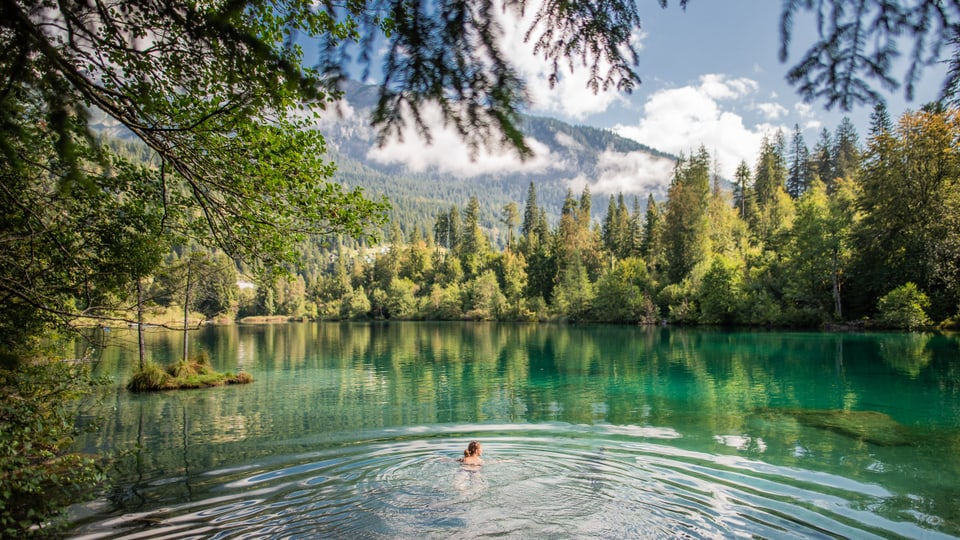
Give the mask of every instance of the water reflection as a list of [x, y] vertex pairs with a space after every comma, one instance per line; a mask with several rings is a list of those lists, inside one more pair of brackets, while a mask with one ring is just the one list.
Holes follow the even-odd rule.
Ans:
[[[431, 472], [405, 468], [420, 457], [415, 434], [460, 447], [452, 434], [470, 438], [480, 430], [526, 460], [548, 456], [563, 468], [579, 462], [580, 446], [614, 448], [617, 463], [583, 461], [584, 473], [563, 486], [583, 506], [587, 495], [611, 496], [603, 486], [616, 484], [624, 459], [630, 466], [638, 444], [657, 444], [649, 453], [675, 456], [641, 474], [668, 498], [689, 496], [667, 493], [671, 484], [735, 485], [736, 495], [753, 501], [764, 489], [730, 484], [719, 468], [733, 457], [755, 472], [770, 467], [802, 474], [883, 488], [865, 500], [841, 494], [851, 508], [921, 525], [960, 534], [960, 399], [958, 338], [932, 334], [884, 334], [752, 333], [639, 328], [437, 323], [394, 324], [297, 324], [206, 328], [191, 335], [191, 350], [207, 349], [217, 369], [250, 371], [256, 383], [194, 392], [134, 395], [120, 388], [137, 362], [134, 333], [112, 330], [110, 338], [120, 345], [103, 350], [97, 369], [117, 378], [103, 430], [79, 442], [84, 451], [117, 452], [115, 502], [127, 513], [195, 502], [208, 509], [214, 491], [233, 500], [225, 512], [233, 516], [259, 504], [239, 493], [260, 488], [254, 480], [293, 476], [300, 487], [282, 496], [314, 507], [318, 488], [341, 500], [344, 513], [354, 497], [368, 496], [357, 483], [385, 466], [383, 456], [399, 438], [411, 453], [397, 466], [397, 479]], [[871, 411], [902, 427], [915, 444], [882, 445], [878, 436], [829, 426], [834, 411]], [[182, 351], [182, 333], [154, 332], [146, 336], [153, 360], [170, 361]], [[347, 532], [335, 523], [395, 531], [383, 523], [382, 509], [371, 508], [364, 519], [341, 513], [329, 531]], [[636, 499], [655, 516], [674, 503], [646, 500], [643, 492], [615, 494]], [[379, 488], [392, 500], [406, 492], [399, 480]], [[682, 511], [711, 516], [713, 499]], [[521, 486], [533, 493], [548, 489], [532, 476]], [[824, 411], [818, 422], [795, 412]], [[592, 500], [598, 512], [614, 513], [613, 507]], [[447, 525], [457, 530], [467, 518], [451, 517]], [[340, 470], [340, 457], [357, 469]], [[626, 484], [642, 492], [640, 479]], [[708, 519], [707, 530], [725, 521]], [[694, 463], [703, 470], [689, 479]], [[548, 528], [525, 531], [549, 534]]]

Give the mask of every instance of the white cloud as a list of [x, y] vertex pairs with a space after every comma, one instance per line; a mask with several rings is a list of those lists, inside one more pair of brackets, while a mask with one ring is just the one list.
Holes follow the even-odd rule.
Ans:
[[802, 118], [810, 118], [814, 116], [814, 112], [813, 108], [810, 104], [802, 102], [798, 102], [794, 104], [794, 111]]
[[778, 126], [766, 124], [745, 125], [743, 117], [724, 108], [725, 102], [745, 98], [758, 90], [758, 83], [746, 78], [733, 79], [720, 74], [709, 74], [701, 77], [698, 85], [661, 90], [651, 95], [645, 104], [643, 116], [637, 125], [618, 125], [613, 129], [616, 133], [660, 150], [677, 154], [694, 152], [701, 144], [718, 159], [721, 172], [725, 177], [731, 178], [741, 159], [751, 163], [755, 160], [763, 135]]
[[666, 195], [666, 189], [669, 184], [674, 164], [672, 160], [651, 155], [645, 152], [636, 152], [625, 153], [606, 151], [599, 155], [595, 177], [589, 178], [582, 175], [569, 181], [571, 188], [579, 192], [585, 184], [589, 184], [591, 193], [619, 194], [619, 193], [645, 196], [652, 193], [655, 197], [662, 198]]
[[567, 134], [562, 132], [557, 132], [554, 137], [557, 142], [561, 145], [574, 150], [581, 149], [583, 148], [583, 145]]
[[[322, 130], [329, 130], [340, 126], [346, 123], [353, 123], [358, 118], [358, 114], [352, 105], [346, 99], [342, 99], [332, 103], [327, 104], [325, 109], [321, 110], [315, 121], [315, 127]], [[311, 113], [318, 111], [311, 111]]]
[[776, 120], [787, 115], [788, 111], [787, 109], [778, 103], [774, 103], [760, 103], [755, 105], [755, 108], [762, 113], [767, 120]]
[[556, 156], [552, 155], [548, 147], [535, 139], [527, 138], [526, 142], [534, 152], [534, 157], [521, 161], [515, 151], [509, 148], [495, 149], [481, 148], [474, 155], [461, 136], [451, 127], [444, 124], [439, 106], [426, 106], [422, 110], [424, 120], [429, 127], [431, 138], [430, 144], [415, 130], [409, 121], [402, 140], [392, 136], [383, 146], [374, 146], [367, 152], [367, 158], [383, 163], [404, 165], [410, 170], [418, 172], [433, 168], [441, 172], [466, 177], [503, 172], [520, 172], [525, 173], [540, 172], [558, 165]]
[[729, 79], [725, 76], [721, 74], [707, 74], [701, 76], [699, 89], [702, 93], [711, 98], [716, 100], [740, 98], [756, 91], [758, 87], [757, 82], [746, 78]]
[[[537, 113], [559, 114], [576, 119], [583, 119], [590, 115], [606, 111], [613, 104], [627, 100], [615, 89], [595, 93], [586, 86], [591, 71], [575, 60], [573, 72], [567, 62], [560, 62], [559, 79], [552, 89], [549, 83], [549, 75], [552, 70], [551, 63], [544, 59], [543, 54], [534, 55], [534, 43], [542, 28], [534, 29], [529, 43], [524, 39], [540, 6], [540, 1], [535, 0], [526, 2], [523, 17], [514, 10], [497, 8], [504, 34], [501, 45], [520, 75], [527, 82], [527, 90], [531, 100], [531, 111]], [[638, 31], [631, 38], [632, 45], [638, 50], [642, 49], [645, 34]], [[605, 69], [602, 65], [601, 72]]]
[[802, 102], [798, 102], [794, 104], [794, 112], [804, 121], [800, 124], [807, 130], [819, 131], [824, 124], [816, 117], [816, 113], [813, 107], [809, 104]]

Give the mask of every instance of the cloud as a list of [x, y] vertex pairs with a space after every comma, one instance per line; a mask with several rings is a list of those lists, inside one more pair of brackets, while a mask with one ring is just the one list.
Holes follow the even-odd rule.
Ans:
[[807, 103], [801, 102], [797, 102], [794, 106], [794, 111], [803, 121], [801, 125], [808, 130], [818, 131], [824, 124], [817, 118], [813, 107]]
[[368, 159], [388, 164], [402, 164], [416, 173], [430, 169], [462, 177], [466, 177], [503, 172], [514, 172], [527, 173], [542, 172], [558, 165], [558, 160], [543, 143], [529, 137], [525, 139], [535, 156], [522, 162], [513, 149], [507, 148], [495, 149], [481, 148], [474, 155], [462, 138], [452, 127], [445, 125], [439, 107], [427, 105], [422, 110], [423, 118], [429, 127], [432, 140], [429, 144], [416, 130], [411, 128], [412, 124], [408, 120], [408, 128], [404, 130], [403, 141], [393, 136], [382, 147], [374, 146], [367, 153]]
[[[345, 99], [341, 99], [331, 104], [327, 104], [325, 109], [318, 111], [310, 111], [310, 114], [319, 113], [315, 118], [314, 127], [323, 130], [330, 130], [338, 127], [346, 123], [352, 123], [356, 121], [358, 117], [358, 113], [350, 103]], [[305, 110], [303, 114], [307, 114]]]
[[762, 113], [767, 120], [776, 120], [787, 115], [788, 111], [787, 109], [778, 103], [760, 103], [755, 105], [755, 108]]
[[715, 100], [730, 99], [743, 97], [756, 91], [758, 87], [757, 82], [750, 79], [744, 78], [730, 79], [721, 74], [707, 74], [701, 76], [699, 90], [705, 95]]
[[[552, 67], [542, 54], [534, 54], [534, 42], [543, 28], [537, 26], [528, 42], [524, 39], [542, 2], [535, 0], [526, 3], [522, 17], [514, 8], [505, 9], [497, 8], [504, 34], [501, 46], [527, 85], [527, 90], [531, 100], [531, 111], [537, 113], [557, 114], [580, 120], [590, 115], [603, 112], [616, 103], [626, 103], [624, 96], [615, 89], [595, 93], [586, 85], [591, 71], [576, 60], [572, 72], [569, 63], [564, 61], [560, 63], [559, 78], [554, 87], [550, 88], [549, 77]], [[631, 37], [631, 44], [638, 50], [642, 49], [646, 34], [638, 30]], [[605, 72], [606, 65], [601, 65], [601, 73]]]
[[581, 175], [569, 181], [570, 187], [575, 191], [581, 191], [584, 185], [589, 185], [591, 193], [619, 194], [619, 193], [645, 196], [652, 193], [656, 197], [662, 199], [666, 194], [666, 189], [671, 179], [674, 163], [671, 159], [654, 156], [645, 152], [632, 152], [626, 153], [606, 151], [598, 157], [597, 171], [591, 178]]
[[737, 102], [758, 91], [758, 83], [746, 78], [730, 78], [721, 74], [702, 75], [699, 84], [657, 91], [650, 96], [644, 105], [644, 114], [637, 125], [618, 124], [613, 130], [620, 135], [666, 152], [690, 154], [702, 145], [717, 158], [722, 176], [731, 178], [741, 159], [751, 163], [755, 160], [764, 134], [779, 127], [769, 124], [745, 125], [744, 118], [728, 109], [727, 102]]

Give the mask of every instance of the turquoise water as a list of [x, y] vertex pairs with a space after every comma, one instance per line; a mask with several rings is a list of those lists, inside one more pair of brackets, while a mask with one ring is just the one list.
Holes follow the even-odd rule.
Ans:
[[[140, 395], [122, 389], [137, 359], [134, 333], [113, 330], [96, 369], [117, 382], [100, 405], [83, 413], [104, 418], [103, 428], [78, 442], [81, 451], [117, 453], [110, 495], [75, 510], [73, 536], [89, 538], [297, 537], [350, 538], [602, 537], [607, 538], [960, 537], [960, 337], [935, 334], [852, 334], [713, 331], [630, 327], [425, 323], [361, 324], [304, 324], [210, 327], [191, 335], [191, 350], [207, 350], [217, 369], [252, 373], [253, 385]], [[147, 335], [151, 358], [163, 362], [180, 355], [180, 333], [158, 332]], [[462, 470], [455, 459], [473, 438], [483, 442], [485, 464], [479, 472]]]

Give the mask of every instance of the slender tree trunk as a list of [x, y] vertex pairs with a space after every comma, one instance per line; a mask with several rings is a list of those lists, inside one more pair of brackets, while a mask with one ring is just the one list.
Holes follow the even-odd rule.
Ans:
[[183, 360], [188, 361], [188, 347], [189, 327], [188, 322], [191, 279], [191, 265], [188, 259], [186, 271], [186, 283], [184, 300], [183, 339]]
[[142, 284], [141, 279], [137, 278], [137, 322], [138, 338], [139, 360], [139, 366], [140, 370], [143, 370], [145, 365], [145, 343], [143, 325], [143, 305]]
[[842, 319], [842, 308], [839, 279], [838, 250], [834, 247], [833, 254], [833, 258], [832, 289], [835, 307], [835, 316], [838, 321]]

